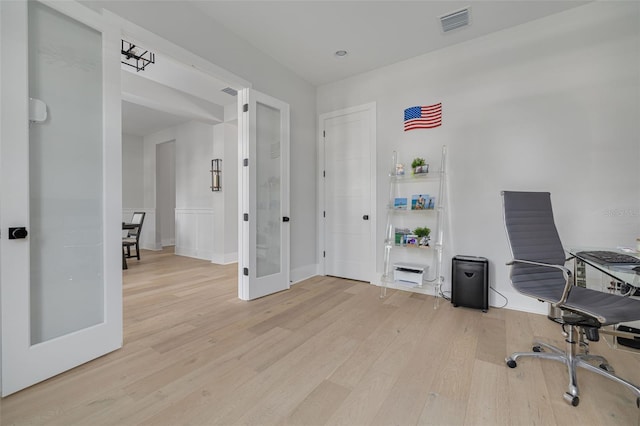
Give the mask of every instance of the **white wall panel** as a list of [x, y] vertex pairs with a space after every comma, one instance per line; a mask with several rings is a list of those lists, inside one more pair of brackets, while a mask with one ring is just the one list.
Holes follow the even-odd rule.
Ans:
[[175, 254], [202, 259], [211, 260], [213, 256], [213, 243], [214, 215], [212, 209], [176, 209], [176, 239]]
[[122, 202], [123, 208], [128, 208], [140, 205], [144, 195], [144, 169], [143, 138], [139, 136], [124, 134], [122, 136]]

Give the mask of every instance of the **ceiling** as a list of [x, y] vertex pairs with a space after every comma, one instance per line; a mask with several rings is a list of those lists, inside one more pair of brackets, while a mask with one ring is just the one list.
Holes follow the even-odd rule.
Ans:
[[124, 101], [122, 103], [122, 133], [132, 135], [143, 137], [157, 132], [189, 121], [190, 119], [132, 103]]
[[[535, 0], [489, 1], [473, 0], [463, 1], [338, 1], [213, 1], [191, 0], [191, 4], [209, 16], [212, 20], [233, 32], [316, 86], [332, 82], [494, 32], [553, 14], [587, 3], [587, 1], [549, 1]], [[439, 17], [458, 10], [470, 6], [470, 25], [447, 33], [442, 32]], [[336, 50], [346, 50], [348, 55], [341, 58], [335, 55]]]
[[[315, 86], [334, 82], [368, 71], [550, 15], [584, 4], [589, 1], [501, 0], [496, 1], [470, 0], [463, 2], [451, 0], [438, 1], [422, 0], [405, 1], [357, 0], [324, 1], [304, 0], [273, 1], [269, 0], [251, 1], [187, 0], [178, 2], [181, 7], [189, 8], [207, 16], [217, 25], [223, 26]], [[123, 105], [123, 132], [136, 135], [146, 135], [188, 121], [183, 117], [126, 102]], [[447, 33], [442, 32], [439, 17], [470, 6], [470, 25]], [[168, 2], [168, 0], [146, 0], [143, 4], [151, 11], [156, 1]], [[338, 58], [335, 54], [336, 50], [347, 50], [347, 56]]]

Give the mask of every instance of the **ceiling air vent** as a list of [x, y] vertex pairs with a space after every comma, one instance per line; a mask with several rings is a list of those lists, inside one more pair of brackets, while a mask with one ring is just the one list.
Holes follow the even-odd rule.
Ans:
[[469, 25], [469, 7], [456, 11], [440, 17], [440, 19], [442, 26], [443, 32], [447, 32]]
[[234, 89], [230, 87], [227, 87], [221, 90], [221, 91], [228, 94], [232, 96], [237, 96], [237, 90]]

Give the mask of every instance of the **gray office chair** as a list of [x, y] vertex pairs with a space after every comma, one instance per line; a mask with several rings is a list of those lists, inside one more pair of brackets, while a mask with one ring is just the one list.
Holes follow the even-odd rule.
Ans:
[[629, 321], [640, 320], [640, 300], [602, 292], [573, 285], [571, 271], [565, 267], [565, 253], [554, 222], [549, 192], [522, 192], [502, 191], [504, 220], [513, 260], [508, 263], [511, 267], [510, 276], [513, 287], [520, 293], [550, 304], [562, 312], [560, 322], [567, 342], [566, 351], [543, 342], [533, 342], [533, 352], [515, 352], [504, 360], [510, 368], [515, 368], [518, 358], [529, 357], [559, 361], [568, 366], [569, 380], [568, 392], [564, 396], [565, 401], [574, 406], [579, 405], [579, 393], [576, 375], [577, 366], [599, 374], [627, 387], [636, 395], [636, 404], [640, 409], [640, 388], [614, 374], [605, 358], [588, 354], [588, 341], [598, 341], [600, 327]]

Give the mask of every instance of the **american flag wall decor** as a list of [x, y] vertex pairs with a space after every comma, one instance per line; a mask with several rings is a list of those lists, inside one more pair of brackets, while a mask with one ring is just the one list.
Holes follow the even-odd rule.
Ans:
[[437, 104], [426, 106], [416, 106], [408, 108], [404, 110], [404, 131], [406, 131], [421, 128], [432, 128], [440, 126], [442, 123], [442, 103], [437, 103]]

